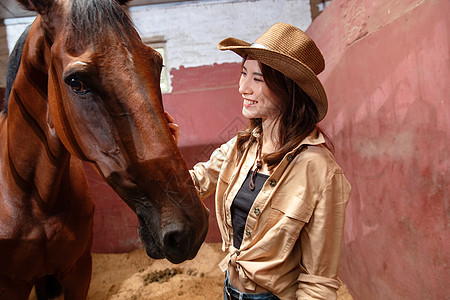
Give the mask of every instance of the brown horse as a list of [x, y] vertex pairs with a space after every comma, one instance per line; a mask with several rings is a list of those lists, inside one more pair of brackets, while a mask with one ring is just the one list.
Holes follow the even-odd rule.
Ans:
[[38, 13], [23, 44], [21, 59], [10, 93], [7, 106], [0, 115], [0, 299], [27, 299], [34, 284], [40, 300], [51, 296], [52, 287], [59, 288], [66, 299], [86, 299], [91, 275], [91, 259], [90, 252], [94, 206], [83, 170], [82, 161], [88, 161], [137, 215], [140, 223], [139, 234], [149, 256], [155, 258], [166, 258], [175, 264], [195, 256], [207, 232], [209, 212], [199, 199], [183, 159], [169, 130], [162, 106], [159, 82], [162, 60], [156, 51], [143, 44], [122, 6], [127, 1], [109, 0], [20, 0], [23, 6]]

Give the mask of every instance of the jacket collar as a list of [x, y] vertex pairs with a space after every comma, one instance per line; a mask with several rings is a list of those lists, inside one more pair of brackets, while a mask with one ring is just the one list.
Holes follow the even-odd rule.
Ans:
[[300, 144], [301, 145], [317, 145], [325, 143], [325, 139], [323, 135], [318, 129], [314, 129]]

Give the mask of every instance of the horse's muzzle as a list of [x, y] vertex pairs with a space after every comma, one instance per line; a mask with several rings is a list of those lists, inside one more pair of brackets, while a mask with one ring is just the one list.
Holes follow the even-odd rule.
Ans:
[[138, 214], [140, 225], [138, 229], [139, 236], [144, 244], [147, 253], [149, 257], [156, 259], [166, 258], [171, 262], [177, 264], [187, 260], [193, 259], [196, 255], [207, 234], [208, 228], [208, 219], [209, 211], [205, 208], [203, 208], [204, 215], [198, 217], [196, 221], [205, 218], [205, 220], [198, 224], [191, 222], [187, 219], [175, 220], [171, 220], [167, 225], [157, 224], [159, 222], [154, 222], [155, 218], [143, 218], [139, 212]]

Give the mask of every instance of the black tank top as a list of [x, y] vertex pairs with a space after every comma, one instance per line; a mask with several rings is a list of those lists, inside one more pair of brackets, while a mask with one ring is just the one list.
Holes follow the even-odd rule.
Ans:
[[249, 184], [252, 170], [250, 170], [245, 180], [240, 189], [236, 195], [231, 206], [231, 214], [233, 230], [233, 246], [238, 249], [239, 249], [242, 242], [244, 229], [249, 212], [252, 206], [254, 201], [262, 188], [262, 187], [269, 176], [264, 174], [258, 173], [255, 179], [255, 189], [253, 190], [250, 189]]

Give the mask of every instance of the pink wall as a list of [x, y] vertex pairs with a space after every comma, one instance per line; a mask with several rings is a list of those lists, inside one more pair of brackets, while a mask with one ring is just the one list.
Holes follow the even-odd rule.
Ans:
[[321, 76], [329, 96], [330, 112], [322, 124], [331, 133], [336, 145], [336, 156], [351, 181], [353, 189], [347, 212], [345, 238], [340, 275], [355, 299], [448, 299], [449, 270], [449, 183], [450, 99], [450, 61], [449, 56], [450, 34], [450, 1], [446, 0], [377, 0], [335, 0], [309, 28], [308, 32], [322, 50], [327, 62], [326, 70]]

